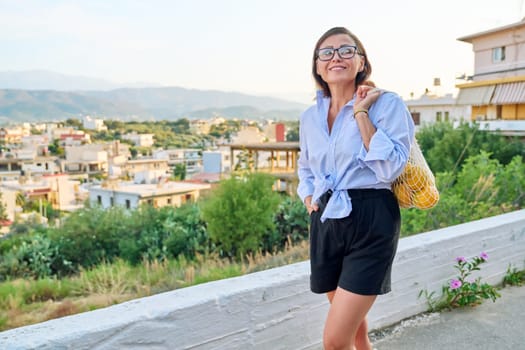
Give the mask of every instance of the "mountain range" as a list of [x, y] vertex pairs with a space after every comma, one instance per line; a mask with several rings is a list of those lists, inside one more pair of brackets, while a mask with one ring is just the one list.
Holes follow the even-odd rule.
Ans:
[[43, 121], [53, 121], [80, 117], [84, 115], [105, 119], [132, 120], [171, 120], [185, 117], [190, 119], [211, 117], [217, 115], [227, 118], [243, 118], [252, 119], [267, 118], [285, 120], [298, 119], [299, 115], [308, 106], [299, 103], [271, 97], [257, 96], [234, 92], [227, 92], [215, 90], [201, 90], [176, 87], [144, 86], [148, 83], [138, 83], [123, 87], [105, 80], [66, 75], [45, 71], [22, 71], [20, 72], [0, 72], [0, 122]]

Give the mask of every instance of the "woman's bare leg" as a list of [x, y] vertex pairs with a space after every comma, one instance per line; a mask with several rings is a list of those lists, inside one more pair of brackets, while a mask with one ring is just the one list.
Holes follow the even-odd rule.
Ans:
[[[355, 339], [355, 350], [372, 350], [372, 345], [370, 342], [368, 335], [368, 326], [366, 317], [361, 323], [357, 331]], [[330, 303], [332, 303], [333, 298], [335, 294], [335, 290], [327, 293], [327, 297]]]
[[372, 350], [372, 345], [369, 339], [368, 334], [368, 326], [366, 316], [365, 318], [361, 323], [357, 331], [355, 338], [355, 349], [358, 350]]
[[368, 296], [355, 294], [340, 288], [333, 292], [329, 292], [327, 295], [331, 303], [326, 322], [323, 339], [325, 350], [333, 350], [337, 349], [354, 350], [355, 346], [359, 346], [358, 350], [365, 349], [370, 349], [367, 332], [367, 326], [365, 318], [368, 312], [376, 298], [376, 295]]

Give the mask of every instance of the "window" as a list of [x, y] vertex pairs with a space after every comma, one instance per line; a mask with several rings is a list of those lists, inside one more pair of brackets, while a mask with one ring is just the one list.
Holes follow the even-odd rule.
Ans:
[[420, 123], [420, 113], [418, 112], [411, 112], [411, 115], [415, 125], [419, 125]]
[[129, 209], [131, 208], [131, 203], [129, 199], [126, 199], [125, 204], [126, 208]]
[[113, 208], [114, 204], [114, 198], [112, 197], [110, 197], [110, 206], [112, 206]]
[[505, 48], [504, 46], [502, 47], [497, 47], [492, 49], [492, 58], [493, 62], [501, 62], [505, 60]]
[[167, 199], [167, 204], [170, 205], [172, 204], [172, 199], [170, 198]]
[[100, 195], [97, 195], [97, 202], [99, 205], [102, 204], [102, 199]]
[[436, 112], [436, 121], [438, 122], [442, 121], [442, 112], [440, 111], [438, 112]]
[[445, 111], [444, 115], [445, 113], [445, 121], [449, 122], [447, 121], [449, 121], [449, 116], [450, 118], [449, 113], [450, 115], [449, 111]]

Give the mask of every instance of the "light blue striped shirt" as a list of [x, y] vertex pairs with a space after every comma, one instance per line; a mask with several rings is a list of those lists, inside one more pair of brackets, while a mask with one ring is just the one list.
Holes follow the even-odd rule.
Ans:
[[353, 106], [355, 97], [343, 107], [334, 122], [331, 133], [329, 133], [327, 118], [331, 98], [324, 97], [322, 91], [318, 91], [316, 104], [307, 109], [300, 117], [300, 156], [298, 162], [298, 172], [299, 182], [297, 192], [303, 203], [306, 196], [312, 195], [312, 203], [317, 202], [321, 195], [330, 189], [333, 192], [321, 217], [321, 221], [331, 218], [340, 218], [348, 216], [352, 209], [351, 199], [346, 189], [362, 189], [366, 188], [391, 189], [391, 184], [401, 172], [408, 159], [411, 142], [414, 136], [414, 123], [404, 102], [397, 94], [390, 92], [383, 92], [369, 110], [369, 118], [377, 130], [371, 139], [368, 152], [364, 146], [358, 126], [353, 114]]

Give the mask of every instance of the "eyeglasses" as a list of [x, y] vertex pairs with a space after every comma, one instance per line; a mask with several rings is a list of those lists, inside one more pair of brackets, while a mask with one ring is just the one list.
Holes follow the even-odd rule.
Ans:
[[321, 61], [330, 61], [334, 56], [336, 51], [341, 59], [349, 59], [355, 56], [357, 52], [357, 46], [344, 45], [336, 49], [328, 47], [326, 48], [321, 48], [317, 50], [317, 58]]

